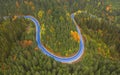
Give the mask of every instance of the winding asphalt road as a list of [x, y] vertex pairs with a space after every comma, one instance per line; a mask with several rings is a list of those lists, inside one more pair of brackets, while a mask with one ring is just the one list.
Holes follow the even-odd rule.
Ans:
[[[40, 25], [37, 19], [31, 16], [18, 16], [18, 18], [20, 18], [24, 17], [26, 19], [30, 19], [33, 23], [34, 21], [34, 23], [36, 27], [36, 39], [39, 49], [43, 51], [42, 52], [48, 56], [52, 57], [53, 58], [57, 61], [65, 63], [71, 63], [77, 61], [79, 59], [80, 59], [84, 52], [84, 44], [82, 36], [79, 28], [74, 18], [75, 14], [74, 12], [72, 15], [71, 13], [71, 18], [73, 21], [75, 25], [77, 30], [80, 37], [80, 41], [79, 48], [78, 52], [73, 56], [69, 57], [60, 57], [55, 55], [47, 50], [42, 44], [40, 40], [41, 36], [40, 35]], [[10, 18], [10, 16], [4, 16], [3, 18], [6, 20], [8, 18]], [[81, 13], [79, 10], [78, 13]]]
[[42, 52], [48, 56], [52, 57], [53, 58], [57, 61], [65, 63], [71, 63], [76, 61], [81, 58], [82, 54], [83, 56], [84, 49], [84, 45], [81, 33], [79, 28], [74, 18], [75, 15], [73, 14], [75, 13], [71, 14], [71, 17], [75, 25], [77, 30], [80, 37], [79, 51], [73, 56], [69, 57], [60, 57], [55, 55], [47, 50], [42, 44], [40, 40], [41, 36], [40, 35], [40, 25], [38, 21], [38, 20], [31, 16], [24, 16], [24, 18], [29, 19], [34, 22], [34, 23], [36, 27], [36, 39], [39, 49], [43, 51]]

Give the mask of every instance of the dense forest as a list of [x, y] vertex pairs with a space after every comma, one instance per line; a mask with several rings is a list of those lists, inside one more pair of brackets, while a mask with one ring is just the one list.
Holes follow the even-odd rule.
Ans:
[[[113, 0], [115, 1], [109, 0], [55, 0], [4, 0], [0, 0], [0, 53], [1, 51], [0, 58], [0, 75], [119, 75], [120, 73], [120, 19], [120, 1], [118, 0]], [[33, 16], [38, 19], [40, 24], [41, 24], [41, 41], [46, 48], [47, 48], [53, 53], [57, 55], [66, 57], [74, 54], [78, 51], [79, 47], [79, 42], [76, 41], [71, 34], [71, 32], [76, 33], [76, 36], [77, 35], [75, 26], [70, 17], [71, 14], [79, 10], [85, 11], [88, 13], [78, 14], [74, 17], [79, 26], [83, 36], [85, 47], [84, 54], [80, 60], [74, 63], [70, 64], [63, 63], [55, 61], [54, 59], [47, 56], [42, 53], [40, 49], [38, 49], [35, 37], [35, 28], [34, 23], [26, 19], [22, 18], [18, 18], [17, 15], [21, 16], [25, 15], [29, 15]], [[3, 16], [9, 16], [9, 18], [5, 17]]]

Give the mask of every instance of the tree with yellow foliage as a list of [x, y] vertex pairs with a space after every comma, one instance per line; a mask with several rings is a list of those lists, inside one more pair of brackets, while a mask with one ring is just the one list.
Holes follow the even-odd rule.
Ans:
[[73, 39], [78, 42], [80, 41], [80, 38], [78, 32], [74, 31], [71, 31], [70, 33]]

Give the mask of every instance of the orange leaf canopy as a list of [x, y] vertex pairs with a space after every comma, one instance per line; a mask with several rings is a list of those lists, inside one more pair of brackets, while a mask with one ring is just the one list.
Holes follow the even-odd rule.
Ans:
[[78, 32], [74, 31], [71, 31], [70, 33], [72, 37], [75, 41], [79, 42], [80, 38]]

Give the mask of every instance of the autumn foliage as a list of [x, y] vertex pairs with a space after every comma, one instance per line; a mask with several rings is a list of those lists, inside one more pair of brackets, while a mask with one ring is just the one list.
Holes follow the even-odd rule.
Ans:
[[71, 31], [70, 33], [73, 39], [78, 42], [80, 41], [80, 37], [78, 33], [75, 31]]
[[22, 40], [24, 41], [20, 41], [21, 46], [24, 47], [31, 46], [32, 45], [32, 41], [30, 40]]

